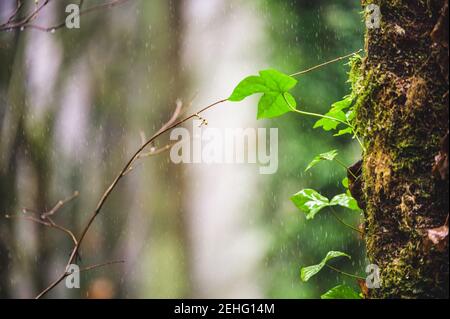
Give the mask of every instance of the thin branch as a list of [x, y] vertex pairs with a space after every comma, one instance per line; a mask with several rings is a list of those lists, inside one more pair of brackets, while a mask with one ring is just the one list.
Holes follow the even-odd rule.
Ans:
[[321, 114], [304, 111], [299, 110], [293, 107], [286, 98], [284, 95], [284, 99], [293, 112], [298, 113], [302, 115], [310, 116], [319, 118], [331, 120], [345, 125], [353, 129], [353, 126], [349, 123], [340, 119]]
[[346, 276], [357, 279], [364, 280], [365, 282], [366, 278], [356, 275], [351, 274], [343, 271], [339, 269], [334, 267], [327, 264], [326, 265], [327, 267], [332, 270]]
[[5, 217], [5, 218], [10, 219], [21, 219], [31, 221], [44, 226], [51, 227], [51, 224], [33, 216], [24, 215], [26, 216], [11, 215], [7, 214]]
[[49, 211], [45, 213], [44, 212], [41, 216], [42, 219], [46, 219], [48, 217], [53, 215], [58, 211], [64, 206], [68, 203], [73, 200], [80, 195], [78, 191], [75, 191], [71, 196], [63, 200], [58, 201], [54, 207]]
[[123, 260], [116, 260], [118, 261], [113, 261], [97, 264], [85, 267], [79, 270], [80, 274], [82, 272], [88, 271], [103, 267], [116, 264], [121, 264], [126, 262]]
[[78, 242], [75, 235], [74, 236], [73, 232], [66, 228], [60, 225], [55, 223], [50, 217], [46, 217], [46, 218], [49, 222], [50, 223], [50, 227], [52, 227], [64, 232], [69, 235], [69, 236], [72, 240], [75, 246], [76, 245], [78, 244]]
[[1, 25], [0, 26], [0, 31], [8, 29], [8, 30], [16, 28], [21, 28], [31, 21], [35, 19], [41, 10], [48, 5], [51, 0], [45, 0], [41, 5], [37, 5], [35, 9], [28, 15], [23, 19], [19, 21], [13, 23], [9, 20], [5, 23]]
[[332, 159], [335, 161], [342, 167], [347, 171], [350, 172], [350, 173], [355, 179], [356, 181], [358, 177], [354, 175], [354, 173], [350, 171], [349, 171], [348, 166], [336, 157], [337, 158]]
[[46, 288], [35, 297], [35, 299], [40, 299], [53, 289], [68, 276], [67, 272], [65, 272], [55, 280]]
[[[29, 23], [35, 19], [40, 11], [47, 5], [50, 0], [46, 0], [43, 4], [36, 9], [28, 16], [24, 19], [20, 21], [12, 23], [8, 22], [0, 25], [0, 31], [16, 29], [18, 28], [22, 29], [29, 28], [38, 30], [46, 32], [52, 32], [65, 26], [66, 24], [65, 20], [55, 25], [47, 27]], [[81, 10], [78, 16], [86, 15], [99, 10], [107, 8], [111, 8], [115, 6], [120, 5], [131, 0], [114, 0], [112, 1], [92, 6], [83, 10]], [[80, 1], [80, 10], [83, 3], [83, 1]]]
[[336, 220], [345, 226], [361, 234], [363, 234], [363, 232], [355, 227], [352, 226], [344, 221], [338, 216], [336, 212], [332, 206], [330, 206], [330, 209], [333, 216]]
[[[345, 125], [350, 128], [353, 132], [354, 136], [365, 154], [366, 149], [360, 138], [357, 135], [355, 131], [355, 127], [350, 123], [348, 121], [344, 121], [336, 118], [325, 115], [299, 110], [292, 106], [286, 98], [287, 97], [283, 96], [286, 102], [293, 112], [299, 113], [299, 114], [303, 115], [316, 117], [331, 120]], [[326, 66], [330, 64], [338, 62], [356, 55], [362, 52], [364, 49], [359, 49], [358, 51], [348, 54], [320, 64], [312, 67], [308, 69], [294, 73], [289, 76], [293, 77], [303, 75], [305, 74]]]
[[45, 0], [42, 4], [35, 9], [30, 15], [23, 20], [23, 23], [26, 24], [35, 19], [38, 15], [41, 10], [48, 5], [51, 0]]
[[171, 117], [160, 129], [155, 135], [157, 135], [166, 131], [176, 122], [180, 115], [183, 108], [183, 103], [180, 101], [182, 100], [177, 100], [176, 105], [175, 111], [173, 113]]
[[75, 246], [78, 242], [73, 232], [67, 228], [56, 223], [50, 216], [54, 215], [58, 211], [65, 205], [74, 199], [80, 194], [77, 190], [73, 195], [63, 200], [58, 201], [57, 203], [50, 211], [40, 214], [33, 210], [26, 208], [22, 209], [22, 212], [27, 215], [19, 216], [14, 216], [6, 215], [6, 218], [13, 219], [22, 219], [34, 222], [41, 225], [59, 230], [67, 234], [71, 239]]
[[[150, 152], [145, 153], [141, 153], [136, 159], [137, 160], [143, 158], [145, 158], [159, 155], [171, 149], [173, 145], [177, 144], [175, 143], [170, 143], [172, 144], [168, 144], [160, 148], [153, 150], [148, 151]], [[138, 165], [142, 163], [138, 163], [138, 164], [130, 166], [126, 172], [122, 175], [124, 176], [128, 175], [131, 171], [132, 172], [137, 166]]]
[[357, 51], [334, 59], [321, 64], [315, 66], [305, 70], [294, 73], [290, 75], [292, 77], [299, 76], [313, 71], [317, 69], [321, 68], [330, 64], [335, 63], [353, 56], [358, 54], [362, 52], [363, 50], [361, 49]]
[[16, 9], [12, 12], [7, 21], [5, 24], [11, 23], [16, 17], [19, 13], [23, 6], [23, 2], [22, 4], [21, 0], [17, 0], [17, 4]]
[[60, 225], [55, 223], [54, 221], [49, 218], [45, 219], [49, 221], [45, 221], [36, 217], [28, 215], [24, 216], [14, 216], [6, 215], [5, 217], [8, 219], [20, 219], [30, 221], [46, 227], [57, 229], [65, 233], [70, 237], [75, 246], [77, 244], [77, 240], [74, 234], [68, 229]]
[[146, 153], [141, 153], [138, 157], [139, 159], [142, 158], [159, 155], [171, 149], [176, 143], [171, 143], [164, 146]]
[[[37, 296], [36, 299], [39, 299], [53, 289], [61, 282], [67, 277], [72, 274], [68, 272], [66, 267], [66, 270], [63, 275], [59, 277]], [[119, 261], [115, 261], [89, 266], [79, 270], [80, 274], [82, 272], [88, 271], [102, 267], [115, 264], [124, 263], [124, 262], [125, 261], [121, 260]]]
[[[167, 123], [163, 126], [164, 130], [160, 130], [137, 150], [121, 170], [111, 184], [102, 195], [95, 209], [78, 239], [77, 243], [73, 249], [69, 258], [66, 268], [72, 264], [78, 253], [81, 245], [86, 235], [94, 221], [101, 211], [105, 203], [122, 178], [126, 175], [126, 173], [134, 162], [146, 148], [146, 147], [154, 142], [160, 136], [176, 127], [181, 125], [200, 114], [218, 105], [228, 101], [228, 99], [224, 99], [213, 103], [201, 109], [201, 110], [178, 121], [172, 116], [169, 122], [174, 122], [173, 124], [167, 125]], [[44, 296], [61, 282], [67, 274], [64, 272], [48, 287], [35, 298], [38, 299]]]
[[[123, 177], [124, 176], [131, 172], [134, 168], [133, 164], [137, 160], [141, 158], [159, 155], [160, 154], [170, 149], [174, 144], [169, 144], [159, 149], [151, 150], [146, 153], [140, 153], [130, 165], [128, 169], [123, 173]], [[179, 117], [181, 113], [183, 108], [183, 104], [181, 100], [177, 100], [176, 104], [176, 108], [171, 117], [159, 130], [156, 134], [165, 131], [169, 127], [174, 124]], [[154, 141], [146, 145], [146, 141], [145, 134], [141, 131], [142, 146], [147, 145], [145, 146], [154, 145]]]

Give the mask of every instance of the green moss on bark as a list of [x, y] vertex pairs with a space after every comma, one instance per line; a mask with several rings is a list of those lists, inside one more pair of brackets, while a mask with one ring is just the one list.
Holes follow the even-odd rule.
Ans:
[[371, 298], [425, 298], [448, 297], [449, 265], [448, 248], [443, 252], [424, 244], [424, 235], [427, 229], [442, 226], [448, 213], [448, 181], [444, 183], [437, 181], [432, 175], [432, 165], [440, 147], [440, 140], [448, 130], [448, 81], [443, 74], [435, 54], [436, 47], [430, 35], [438, 20], [445, 1], [430, 1], [384, 0], [380, 1], [362, 1], [364, 6], [370, 3], [379, 4], [383, 16], [380, 29], [368, 30], [366, 38], [367, 57], [359, 64], [355, 64], [351, 73], [353, 88], [358, 97], [356, 103], [356, 125], [358, 132], [364, 139], [367, 150], [363, 160], [363, 191], [366, 203], [366, 241], [369, 260], [380, 267], [382, 288], [370, 290]]

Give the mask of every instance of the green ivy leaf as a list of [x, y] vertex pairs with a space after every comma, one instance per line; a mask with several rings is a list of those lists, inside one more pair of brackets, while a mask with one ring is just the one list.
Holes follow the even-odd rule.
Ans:
[[311, 162], [305, 170], [306, 171], [310, 170], [313, 167], [319, 163], [323, 161], [333, 161], [338, 154], [338, 152], [337, 150], [333, 150], [331, 151], [317, 155]]
[[317, 121], [314, 126], [313, 128], [317, 128], [322, 127], [325, 131], [329, 131], [337, 129], [338, 125], [342, 123], [339, 121], [346, 121], [346, 115], [343, 111], [339, 111], [333, 112], [330, 111], [324, 115], [328, 117], [329, 118], [323, 118]]
[[257, 93], [263, 93], [270, 92], [270, 90], [267, 86], [264, 80], [259, 76], [249, 76], [240, 82], [234, 90], [232, 94], [228, 99], [228, 100], [236, 102], [244, 100], [247, 97]]
[[297, 80], [287, 75], [275, 70], [265, 70], [259, 72], [259, 76], [250, 76], [241, 81], [228, 99], [229, 101], [238, 102], [254, 94], [263, 93], [258, 105], [258, 119], [277, 117], [290, 111], [297, 106], [294, 98], [288, 91], [292, 89], [297, 84]]
[[[313, 127], [314, 128], [318, 128], [322, 127], [324, 131], [329, 131], [337, 129], [337, 126], [340, 124], [339, 121], [328, 118], [323, 118], [319, 120], [318, 120]], [[341, 110], [342, 115], [340, 114], [336, 114], [337, 116], [332, 116], [334, 115], [329, 113], [325, 114], [325, 115], [329, 117], [338, 119], [338, 116], [337, 118], [338, 115], [341, 119], [343, 114], [345, 120], [345, 112], [344, 114]]]
[[306, 282], [312, 277], [318, 273], [319, 273], [329, 260], [339, 257], [346, 257], [350, 259], [352, 258], [347, 254], [339, 251], [331, 251], [329, 252], [328, 252], [325, 258], [318, 264], [306, 267], [301, 268], [300, 275], [302, 281]]
[[348, 95], [344, 97], [343, 100], [333, 103], [331, 107], [331, 111], [342, 111], [347, 109], [351, 106], [353, 101], [353, 97], [350, 95]]
[[313, 219], [316, 214], [322, 209], [330, 205], [329, 200], [316, 191], [312, 189], [304, 189], [299, 192], [291, 197], [292, 202], [294, 203], [296, 207], [305, 213], [308, 220]]
[[336, 195], [330, 202], [330, 206], [335, 206], [337, 205], [348, 208], [355, 211], [360, 211], [360, 209], [355, 199], [347, 194], [339, 194], [341, 195]]
[[360, 295], [350, 287], [346, 285], [339, 285], [324, 293], [321, 297], [321, 299], [362, 299]]
[[347, 177], [342, 180], [342, 184], [347, 190], [349, 187], [349, 181], [348, 177]]
[[348, 123], [349, 121], [349, 123], [355, 118], [356, 114], [355, 110], [353, 109], [349, 110], [347, 113], [346, 111], [346, 117]]
[[[344, 97], [344, 99], [333, 104], [332, 105], [328, 113], [324, 114], [330, 118], [323, 118], [319, 120], [315, 123], [314, 128], [322, 127], [326, 131], [336, 130], [339, 124], [342, 124], [338, 121], [347, 121], [349, 116], [352, 114], [347, 115], [344, 111], [351, 106], [353, 101], [353, 97], [349, 95], [349, 96]], [[344, 133], [345, 130], [342, 130], [342, 135], [348, 133]], [[347, 112], [348, 113], [351, 111]]]
[[337, 195], [333, 197], [331, 201], [326, 197], [322, 195], [315, 190], [311, 189], [304, 189], [299, 192], [291, 197], [291, 200], [298, 209], [305, 213], [307, 220], [310, 220], [314, 218], [316, 214], [324, 208], [332, 206], [340, 206], [356, 211], [360, 211], [359, 207], [356, 200], [350, 195], [347, 193]]
[[276, 117], [291, 111], [297, 106], [296, 102], [294, 98], [290, 93], [287, 92], [281, 93], [270, 92], [263, 95], [259, 101], [258, 108], [257, 119], [261, 119], [270, 118]]
[[340, 130], [339, 131], [339, 132], [333, 135], [336, 137], [348, 134], [353, 134], [353, 129], [350, 127], [348, 127], [348, 128]]

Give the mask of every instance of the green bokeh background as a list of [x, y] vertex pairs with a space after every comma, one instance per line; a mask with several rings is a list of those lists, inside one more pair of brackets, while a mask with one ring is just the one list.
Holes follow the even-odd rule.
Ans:
[[[30, 30], [0, 33], [0, 214], [17, 212], [24, 206], [44, 210], [76, 189], [84, 196], [67, 208], [61, 220], [79, 230], [105, 186], [129, 155], [128, 149], [139, 145], [140, 130], [155, 131], [168, 117], [178, 96], [188, 100], [194, 94], [199, 80], [194, 68], [181, 57], [184, 43], [183, 7], [193, 2], [206, 6], [210, 1], [131, 0], [129, 4], [83, 18], [83, 27], [77, 32], [61, 30], [32, 42], [39, 32]], [[333, 265], [353, 274], [365, 274], [364, 243], [355, 232], [340, 224], [325, 210], [310, 222], [288, 199], [302, 188], [313, 188], [328, 197], [344, 192], [341, 182], [347, 173], [335, 163], [323, 163], [305, 174], [304, 169], [315, 155], [334, 149], [339, 150], [341, 160], [349, 165], [360, 159], [360, 146], [347, 135], [334, 138], [331, 133], [312, 128], [315, 120], [295, 114], [288, 114], [263, 123], [265, 127], [279, 127], [279, 171], [256, 190], [258, 200], [247, 205], [248, 209], [241, 212], [263, 233], [269, 246], [258, 268], [257, 281], [259, 293], [251, 296], [281, 298], [316, 298], [342, 281], [356, 288], [355, 282], [327, 269], [307, 283], [300, 282], [300, 266], [318, 263], [330, 249], [347, 252], [353, 259], [333, 261]], [[112, 268], [105, 272], [92, 272], [83, 277], [82, 286], [91, 288], [68, 292], [61, 288], [51, 296], [76, 297], [92, 297], [97, 288], [106, 297], [209, 297], [209, 292], [197, 292], [191, 272], [193, 260], [189, 243], [190, 235], [186, 228], [189, 199], [185, 191], [198, 185], [181, 167], [172, 167], [167, 156], [155, 158], [118, 188], [105, 207], [106, 214], [100, 216], [85, 244], [83, 259], [93, 263], [122, 258], [124, 253], [137, 248], [139, 255], [132, 257], [132, 268]], [[363, 48], [364, 25], [359, 2], [350, 0], [235, 0], [221, 2], [224, 16], [249, 9], [265, 29], [259, 31], [263, 38], [259, 47], [249, 47], [248, 56], [265, 60], [260, 69], [271, 67], [286, 73], [293, 73]], [[0, 223], [0, 297], [31, 297], [59, 273], [70, 248], [69, 243], [59, 234], [15, 220], [2, 219]], [[67, 87], [77, 94], [79, 87], [69, 85], [79, 67], [89, 74], [90, 106], [85, 134], [88, 145], [72, 158], [57, 147], [58, 119]], [[298, 98], [298, 108], [324, 114], [333, 103], [349, 93], [348, 66], [340, 62], [298, 77], [299, 83], [293, 93]], [[45, 37], [54, 37], [60, 47], [60, 67], [54, 76], [52, 90], [48, 92], [43, 115], [36, 117], [33, 110], [35, 103], [27, 73], [30, 67], [28, 61]], [[69, 1], [57, 1], [53, 8], [55, 14], [39, 22], [48, 23], [60, 20]], [[350, 224], [357, 226], [361, 216], [350, 211], [338, 210], [338, 214]], [[226, 43], [219, 47], [204, 47], [219, 66], [221, 53], [227, 49]], [[134, 265], [141, 265], [146, 281], [134, 273]], [[234, 20], [222, 20], [218, 16], [211, 29]], [[211, 86], [220, 83], [220, 74], [211, 78]], [[138, 226], [150, 229], [150, 234], [133, 230]], [[256, 30], [238, 30], [249, 37]], [[94, 5], [103, 1], [85, 1], [86, 5]], [[192, 26], [197, 23], [194, 19], [185, 23]], [[209, 96], [207, 101], [224, 96]], [[109, 286], [116, 287], [108, 294]]]

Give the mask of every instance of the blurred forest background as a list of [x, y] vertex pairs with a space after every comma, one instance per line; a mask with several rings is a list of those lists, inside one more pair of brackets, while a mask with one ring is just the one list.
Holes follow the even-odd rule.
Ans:
[[[194, 109], [228, 96], [242, 78], [266, 67], [292, 73], [362, 48], [364, 26], [358, 0], [292, 0], [131, 0], [120, 6], [83, 16], [80, 30], [61, 29], [53, 33], [31, 30], [0, 32], [0, 297], [31, 298], [48, 285], [64, 268], [72, 244], [64, 234], [25, 220], [3, 218], [7, 214], [19, 214], [22, 207], [44, 211], [78, 189], [80, 196], [58, 213], [56, 220], [79, 233], [102, 193], [130, 155], [141, 143], [141, 131], [150, 136], [168, 119], [179, 98], [186, 104], [195, 96]], [[125, 263], [83, 273], [81, 289], [67, 290], [62, 283], [49, 297], [154, 298], [202, 297], [217, 298], [316, 298], [344, 279], [336, 273], [326, 270], [306, 284], [299, 280], [299, 266], [318, 263], [329, 250], [341, 250], [353, 255], [352, 261], [344, 260], [337, 266], [352, 273], [364, 273], [364, 242], [325, 212], [309, 223], [288, 199], [302, 188], [315, 188], [328, 197], [344, 191], [340, 183], [346, 171], [331, 163], [322, 163], [320, 168], [304, 174], [305, 167], [316, 154], [339, 148], [343, 161], [350, 165], [360, 158], [358, 147], [349, 137], [334, 138], [322, 131], [312, 129], [313, 120], [293, 114], [269, 121], [256, 121], [256, 99], [237, 104], [225, 104], [205, 113], [211, 127], [279, 127], [279, 172], [274, 175], [259, 175], [256, 165], [173, 165], [166, 154], [147, 159], [118, 186], [88, 235], [81, 251], [83, 265], [124, 258]], [[346, 65], [342, 62], [300, 77], [297, 92], [301, 108], [325, 113], [333, 103], [349, 93]], [[50, 25], [65, 19], [64, 7], [72, 1], [53, 1], [35, 23]], [[16, 1], [2, 0], [0, 4], [0, 21], [4, 21], [13, 9]], [[343, 211], [339, 214], [355, 226], [358, 222], [358, 216]], [[101, 1], [84, 1], [88, 6]]]

